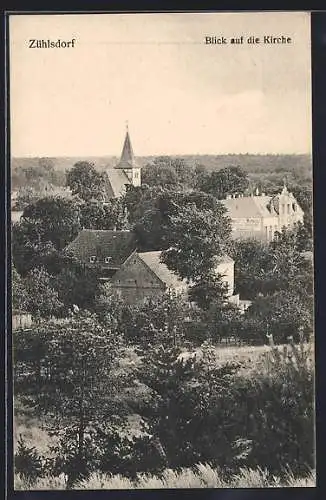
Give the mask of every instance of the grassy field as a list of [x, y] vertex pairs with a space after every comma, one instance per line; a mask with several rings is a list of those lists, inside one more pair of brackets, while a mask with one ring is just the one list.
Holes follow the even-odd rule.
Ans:
[[[165, 469], [161, 475], [139, 474], [135, 480], [130, 479], [121, 475], [93, 474], [88, 480], [79, 482], [74, 489], [79, 490], [115, 490], [146, 489], [197, 488], [264, 488], [268, 487], [272, 488], [283, 487], [316, 487], [316, 479], [314, 471], [309, 472], [305, 477], [298, 479], [293, 477], [292, 472], [286, 472], [283, 479], [269, 474], [267, 470], [258, 468], [257, 469], [241, 468], [239, 473], [226, 477], [222, 470], [217, 469], [208, 464], [199, 464], [191, 468], [183, 468], [179, 470]], [[62, 474], [59, 478], [47, 477], [37, 480], [37, 482], [31, 486], [24, 479], [17, 475], [15, 479], [15, 490], [22, 490], [28, 489], [39, 490], [62, 490], [66, 489], [66, 479]]]

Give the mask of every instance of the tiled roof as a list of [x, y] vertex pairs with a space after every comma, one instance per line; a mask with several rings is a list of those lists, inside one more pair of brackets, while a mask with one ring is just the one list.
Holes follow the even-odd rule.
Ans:
[[[83, 229], [79, 234], [76, 239], [69, 244], [66, 248], [67, 251], [71, 251], [78, 260], [84, 263], [90, 263], [90, 257], [95, 256], [96, 258], [96, 263], [109, 268], [118, 268], [131, 254], [136, 249], [136, 244], [134, 236], [132, 232], [128, 231], [98, 230]], [[110, 261], [105, 263], [105, 258], [107, 258], [111, 257]]]
[[[177, 274], [167, 268], [166, 264], [165, 264], [160, 261], [161, 252], [159, 251], [150, 252], [138, 253], [139, 258], [148, 266], [151, 270], [167, 287], [172, 288], [176, 288], [180, 286], [186, 286], [186, 281], [179, 278]], [[217, 258], [215, 263], [218, 265], [224, 263], [233, 263], [234, 261], [228, 255], [224, 255]]]
[[138, 253], [139, 258], [143, 261], [160, 280], [169, 288], [176, 288], [182, 285], [186, 285], [185, 280], [181, 280], [173, 271], [169, 270], [166, 264], [162, 263], [160, 260], [161, 251], [154, 251], [152, 252]]
[[110, 168], [106, 170], [108, 177], [109, 181], [108, 196], [110, 198], [115, 198], [119, 197], [125, 193], [125, 185], [131, 183], [124, 171], [114, 168]]
[[274, 214], [271, 213], [268, 208], [271, 198], [270, 196], [250, 196], [248, 197], [241, 197], [226, 199], [221, 201], [228, 210], [228, 214], [231, 218], [260, 217], [268, 217]]

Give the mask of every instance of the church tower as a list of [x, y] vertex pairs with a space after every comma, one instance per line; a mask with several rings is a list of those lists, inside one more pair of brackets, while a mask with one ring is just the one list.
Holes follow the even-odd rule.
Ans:
[[129, 132], [128, 125], [127, 123], [126, 130], [126, 134], [121, 156], [119, 163], [114, 168], [123, 170], [132, 185], [136, 187], [141, 185], [141, 170], [136, 161], [135, 158], [132, 147]]

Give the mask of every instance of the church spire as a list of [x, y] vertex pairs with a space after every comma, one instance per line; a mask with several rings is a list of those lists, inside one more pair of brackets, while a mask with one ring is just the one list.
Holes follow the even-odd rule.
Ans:
[[132, 169], [136, 167], [137, 167], [131, 143], [129, 132], [128, 121], [126, 123], [126, 134], [124, 143], [120, 160], [118, 164], [117, 164], [115, 168], [124, 169]]

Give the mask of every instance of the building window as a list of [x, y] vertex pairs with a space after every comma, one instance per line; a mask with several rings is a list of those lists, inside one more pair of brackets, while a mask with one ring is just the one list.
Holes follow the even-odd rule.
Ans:
[[95, 263], [96, 261], [96, 256], [90, 256], [89, 261], [91, 263]]
[[287, 214], [290, 214], [290, 204], [287, 204]]
[[285, 206], [286, 205], [282, 204], [282, 214], [286, 213], [285, 212]]
[[296, 204], [294, 203], [293, 202], [292, 206], [294, 213], [296, 210]]
[[109, 263], [112, 258], [113, 257], [108, 256], [106, 257], [105, 258], [105, 263]]

